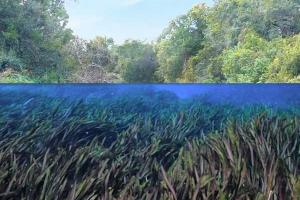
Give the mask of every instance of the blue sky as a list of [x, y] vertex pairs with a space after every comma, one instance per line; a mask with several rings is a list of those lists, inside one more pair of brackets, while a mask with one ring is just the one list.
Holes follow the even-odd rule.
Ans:
[[66, 8], [70, 18], [68, 27], [72, 28], [75, 34], [85, 39], [91, 39], [98, 35], [103, 36], [111, 37], [118, 43], [120, 43], [127, 39], [137, 39], [149, 42], [155, 40], [172, 19], [187, 12], [192, 6], [198, 3], [207, 3], [208, 5], [212, 5], [213, 0], [76, 0], [75, 2], [72, 0], [66, 0]]

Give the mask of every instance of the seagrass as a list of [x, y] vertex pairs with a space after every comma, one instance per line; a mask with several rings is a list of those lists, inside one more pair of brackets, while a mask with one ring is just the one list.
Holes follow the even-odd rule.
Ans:
[[1, 94], [0, 123], [0, 199], [14, 200], [19, 199], [36, 199], [45, 200], [64, 199], [68, 200], [79, 199], [99, 200], [104, 199], [142, 199], [213, 200], [218, 199], [261, 200], [268, 199], [273, 200], [300, 199], [300, 189], [300, 124], [298, 107], [285, 110], [273, 110], [266, 106], [258, 106], [234, 107], [230, 105], [218, 105], [196, 99], [183, 101], [171, 99], [158, 101], [160, 93], [153, 98], [143, 98], [136, 96], [126, 96], [115, 98], [74, 101], [70, 99], [61, 99], [25, 94], [14, 97], [8, 94]]

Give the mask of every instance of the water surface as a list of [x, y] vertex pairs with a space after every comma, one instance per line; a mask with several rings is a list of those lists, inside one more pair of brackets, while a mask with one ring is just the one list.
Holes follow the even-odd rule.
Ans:
[[208, 101], [216, 103], [227, 103], [239, 106], [244, 105], [258, 104], [281, 107], [298, 106], [300, 105], [300, 84], [65, 84], [59, 85], [47, 84], [43, 85], [39, 84], [18, 84], [14, 85], [8, 84], [2, 84], [0, 87], [0, 92], [4, 92], [17, 95], [17, 96], [22, 93], [28, 93], [60, 98], [69, 98], [74, 100], [79, 99], [90, 100], [88, 99], [114, 98], [118, 96], [138, 96], [151, 98], [156, 92], [172, 94], [180, 99], [188, 99], [201, 97]]

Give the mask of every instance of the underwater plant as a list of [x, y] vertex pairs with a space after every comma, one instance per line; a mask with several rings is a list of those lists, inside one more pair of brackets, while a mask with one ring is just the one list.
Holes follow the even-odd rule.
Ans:
[[62, 199], [70, 200], [131, 199], [216, 200], [234, 199], [243, 200], [254, 199], [259, 200], [263, 199], [272, 200], [299, 199], [300, 155], [300, 129], [299, 110], [292, 108], [288, 110], [275, 110], [265, 106], [249, 106], [240, 108], [229, 105], [219, 105], [197, 100], [177, 100], [156, 94], [156, 98], [165, 99], [161, 102], [154, 98], [144, 98], [140, 96], [121, 96], [117, 98], [92, 99], [88, 101], [78, 101], [30, 94], [14, 94], [1, 92], [0, 109], [0, 199], [45, 199], [49, 200]]

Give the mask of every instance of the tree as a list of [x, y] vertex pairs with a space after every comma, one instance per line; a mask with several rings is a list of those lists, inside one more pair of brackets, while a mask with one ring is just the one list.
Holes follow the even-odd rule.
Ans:
[[169, 26], [163, 33], [160, 37], [156, 46], [156, 49], [158, 60], [160, 67], [158, 73], [165, 81], [170, 82], [174, 82], [181, 77], [185, 67], [187, 67], [187, 65], [189, 58], [197, 53], [199, 49], [201, 49], [203, 45], [202, 43], [204, 39], [204, 31], [206, 27], [206, 23], [205, 19], [206, 11], [207, 7], [202, 4], [197, 6], [193, 7], [189, 13], [178, 18], [170, 23]]
[[113, 82], [118, 78], [114, 72], [116, 63], [116, 57], [113, 52], [114, 47], [114, 43], [112, 39], [98, 36], [95, 39], [88, 41], [82, 39], [76, 36], [65, 48], [65, 54], [69, 61], [75, 68], [75, 78], [74, 78], [76, 82], [91, 83]]
[[42, 1], [38, 0], [16, 0], [12, 1], [8, 0], [2, 0], [0, 3], [0, 45], [4, 52], [13, 52], [23, 62], [26, 69], [39, 76], [51, 71], [55, 71], [58, 80], [62, 73], [62, 69], [64, 60], [61, 51], [64, 45], [67, 44], [72, 37], [72, 31], [66, 28], [68, 16], [64, 8], [64, 2], [59, 0], [46, 0]]
[[223, 66], [222, 70], [225, 77], [228, 82], [244, 82], [257, 83], [263, 81], [263, 75], [266, 71], [268, 66], [272, 60], [272, 56], [269, 52], [269, 43], [265, 39], [261, 38], [258, 34], [253, 31], [249, 30], [245, 30], [244, 34], [240, 36], [242, 38], [236, 47], [224, 51], [222, 56], [223, 62]]
[[249, 82], [253, 83], [262, 82], [294, 82], [299, 80], [300, 70], [300, 38], [299, 34], [288, 38], [278, 38], [272, 41], [268, 41], [261, 37], [256, 33], [252, 31], [247, 31], [237, 46], [231, 49], [224, 51], [222, 56], [223, 62], [223, 72], [228, 82]]
[[[299, 27], [300, 15], [299, 9], [300, 5], [298, 0], [285, 0], [281, 1], [277, 0], [218, 0], [214, 6], [207, 11], [206, 20], [207, 27], [204, 32], [204, 37], [203, 48], [200, 48], [197, 54], [192, 56], [192, 62], [189, 62], [195, 74], [197, 74], [196, 80], [202, 82], [223, 82], [227, 81], [232, 82], [257, 82], [266, 81], [266, 77], [258, 77], [260, 74], [265, 72], [268, 65], [276, 49], [267, 41], [277, 40], [281, 38], [289, 37], [296, 34], [300, 31]], [[252, 30], [253, 36], [242, 40], [247, 30]], [[264, 40], [259, 47], [263, 48], [260, 50], [251, 48], [256, 46], [256, 42]], [[264, 48], [264, 44], [270, 44], [268, 51]]]
[[207, 34], [209, 39], [214, 45], [219, 47], [222, 49], [232, 47], [237, 45], [239, 36], [245, 29], [251, 29], [258, 33], [262, 37], [268, 40], [271, 40], [278, 37], [285, 37], [300, 33], [300, 23], [299, 25], [300, 15], [299, 9], [300, 3], [298, 0], [228, 0], [219, 0], [211, 10], [208, 16], [208, 25]]
[[288, 38], [281, 39], [273, 42], [273, 46], [276, 46], [276, 53], [272, 61], [268, 67], [268, 70], [266, 76], [266, 81], [271, 82], [299, 82], [300, 78], [300, 34], [299, 34], [292, 37]]
[[129, 40], [120, 46], [115, 45], [112, 39], [99, 36], [89, 41], [73, 36], [72, 31], [66, 28], [68, 16], [65, 10], [63, 0], [0, 0], [0, 73], [11, 74], [26, 73], [24, 77], [30, 81], [33, 76], [37, 82], [58, 82], [63, 81], [94, 82], [113, 82], [122, 80], [128, 82], [272, 82], [299, 81], [299, 51], [300, 17], [300, 0], [217, 0], [214, 6], [208, 7], [202, 4], [193, 7], [190, 11], [170, 22], [155, 44], [148, 44], [134, 40]]
[[[294, 35], [300, 33], [300, 11], [299, 13], [300, 4], [299, 0], [263, 0], [263, 10], [261, 15], [262, 17], [254, 22], [261, 21], [261, 26], [256, 28], [256, 31], [266, 38], [270, 40], [275, 38], [286, 37]], [[253, 24], [255, 28], [255, 23], [253, 23]], [[259, 8], [256, 9], [259, 10]]]
[[127, 40], [123, 45], [119, 46], [117, 50], [118, 60], [118, 69], [120, 73], [123, 80], [127, 82], [150, 82], [155, 81], [155, 72], [157, 67], [157, 63], [155, 54], [152, 46], [148, 44], [145, 44], [139, 41], [133, 40]]
[[[107, 69], [108, 70], [112, 71], [115, 63], [115, 61], [114, 57], [112, 53], [112, 49], [114, 46], [114, 42], [112, 38], [101, 37], [97, 36], [96, 38], [92, 40], [87, 43], [87, 50], [88, 58], [91, 63], [91, 64], [100, 66], [104, 67], [108, 68]], [[112, 69], [108, 69], [110, 66], [111, 68]]]

